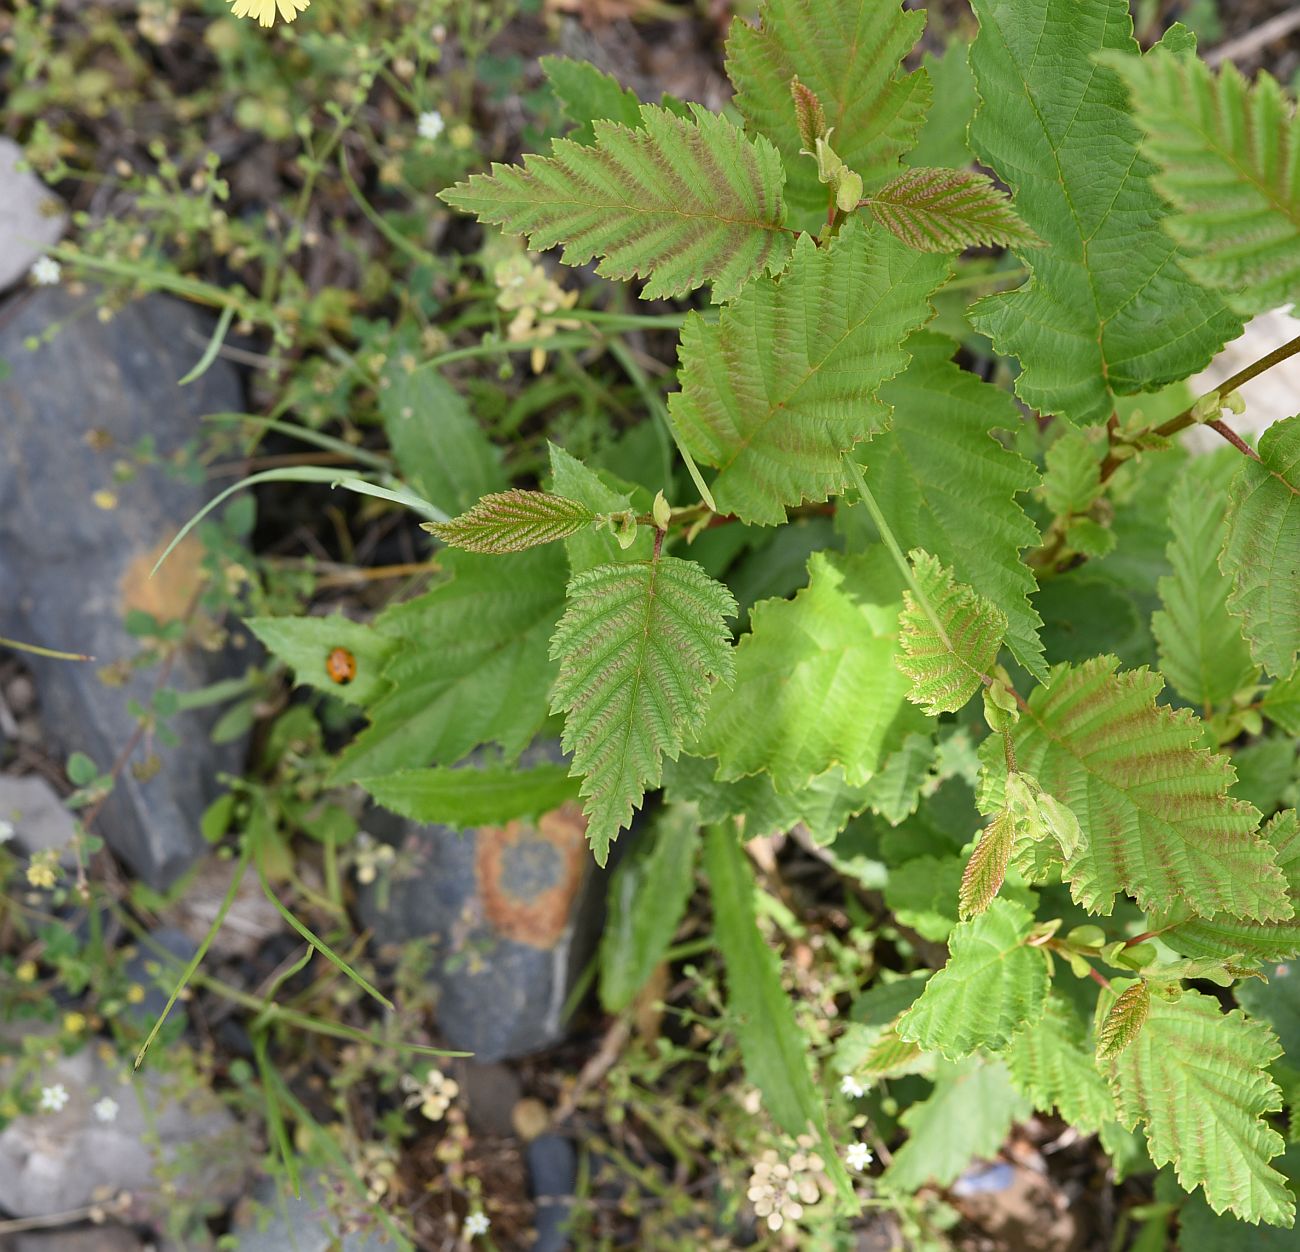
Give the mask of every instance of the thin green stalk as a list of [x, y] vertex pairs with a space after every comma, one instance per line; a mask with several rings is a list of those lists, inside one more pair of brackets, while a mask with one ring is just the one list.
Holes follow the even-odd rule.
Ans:
[[259, 860], [255, 866], [264, 894], [284, 920], [303, 938], [341, 972], [375, 1000], [391, 1011], [395, 1011], [395, 1005], [340, 956], [332, 948], [316, 935], [279, 901], [266, 878], [262, 865]]
[[135, 1058], [134, 1068], [139, 1069], [150, 1046], [168, 1017], [173, 1006], [197, 970], [221, 927], [236, 897], [251, 858], [251, 844], [246, 843], [235, 868], [231, 883], [212, 923], [195, 953], [185, 968], [162, 1011]]
[[610, 340], [608, 346], [611, 353], [623, 368], [651, 411], [655, 414], [675, 445], [702, 499], [712, 512], [717, 512], [717, 507], [713, 497], [690, 453], [682, 443], [671, 421], [667, 407], [659, 391], [650, 381], [628, 348], [618, 340]]
[[954, 651], [952, 643], [928, 599], [917, 580], [910, 564], [903, 552], [879, 505], [867, 484], [860, 465], [851, 453], [847, 453], [844, 459], [859, 493], [886, 546], [917, 602], [922, 608], [945, 647], [950, 651]]
[[207, 372], [219, 353], [232, 322], [235, 310], [234, 304], [227, 304], [222, 311], [204, 352], [195, 366], [178, 381], [178, 386], [185, 386], [195, 381]]

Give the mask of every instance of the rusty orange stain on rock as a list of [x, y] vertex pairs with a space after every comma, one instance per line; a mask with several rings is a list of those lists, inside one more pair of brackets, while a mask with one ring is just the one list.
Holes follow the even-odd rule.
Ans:
[[183, 618], [206, 576], [202, 566], [203, 546], [197, 536], [186, 537], [171, 554], [157, 575], [151, 578], [150, 573], [170, 541], [170, 537], [162, 539], [154, 548], [133, 558], [122, 577], [119, 586], [123, 611], [142, 610], [163, 623]]
[[582, 887], [589, 859], [585, 837], [586, 823], [579, 805], [571, 802], [531, 823], [512, 821], [504, 826], [479, 828], [476, 849], [476, 878], [487, 921], [501, 937], [544, 949], [553, 947], [564, 933], [576, 895]]

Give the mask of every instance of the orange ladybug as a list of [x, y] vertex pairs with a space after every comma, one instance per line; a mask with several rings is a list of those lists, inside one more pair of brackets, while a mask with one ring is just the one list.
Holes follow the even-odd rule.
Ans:
[[342, 647], [336, 647], [329, 654], [326, 661], [326, 671], [330, 679], [335, 683], [341, 685], [348, 685], [357, 675], [357, 663], [354, 654]]

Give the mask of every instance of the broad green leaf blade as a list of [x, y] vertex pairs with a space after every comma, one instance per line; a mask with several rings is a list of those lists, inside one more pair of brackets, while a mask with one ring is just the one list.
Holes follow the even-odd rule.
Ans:
[[916, 811], [921, 799], [921, 789], [930, 777], [938, 747], [933, 735], [908, 734], [898, 749], [889, 755], [867, 785], [866, 796], [871, 810], [895, 826]]
[[[327, 617], [261, 617], [245, 619], [245, 624], [269, 651], [293, 670], [296, 682], [317, 688], [349, 703], [366, 707], [388, 690], [382, 674], [396, 647], [395, 640], [373, 627], [334, 614]], [[355, 662], [355, 678], [341, 685], [328, 673], [327, 664], [331, 654], [338, 647], [351, 653]]]
[[641, 125], [640, 101], [635, 93], [621, 86], [615, 78], [603, 72], [590, 63], [559, 56], [546, 56], [539, 63], [567, 118], [576, 127], [567, 137], [577, 143], [590, 144], [595, 138], [593, 123], [599, 120], [608, 120], [633, 130]]
[[1118, 672], [1115, 657], [1099, 657], [1079, 665], [1055, 666], [1045, 687], [1035, 690], [1013, 733], [1019, 770], [1034, 776], [1045, 792], [1069, 807], [1080, 824], [1083, 839], [1065, 867], [1074, 898], [1091, 912], [1110, 914], [1117, 892], [1132, 895], [1147, 911], [1168, 911], [1181, 901], [1205, 915], [1226, 912], [1267, 920], [1290, 917], [1292, 910], [1273, 849], [1258, 834], [1259, 811], [1227, 794], [1235, 776], [1228, 758], [1204, 749], [1200, 724], [1190, 712], [1155, 705], [1162, 680], [1145, 669]]
[[1087, 1132], [1096, 1132], [1106, 1123], [1117, 1119], [1114, 1098], [1095, 1060], [1092, 1046], [1087, 1042], [1085, 1025], [1076, 1012], [1059, 995], [1050, 995], [1045, 1013], [1034, 1028], [1019, 1033], [1004, 1054], [1014, 1085], [1042, 1111], [1056, 1110], [1070, 1125]]
[[[892, 426], [859, 453], [868, 484], [904, 552], [918, 547], [930, 553], [1008, 617], [1007, 644], [1019, 662], [1040, 680], [1047, 673], [1038, 633], [1043, 623], [1028, 598], [1036, 591], [1034, 575], [1021, 559], [1021, 551], [1038, 543], [1038, 531], [1014, 497], [1034, 489], [1039, 479], [1033, 466], [994, 438], [993, 431], [1018, 428], [1023, 420], [1012, 396], [952, 363], [953, 341], [924, 331], [906, 343], [914, 358], [905, 373], [881, 389], [880, 399], [894, 408]], [[847, 508], [841, 524], [857, 546], [868, 524], [865, 508]]]
[[380, 805], [421, 824], [438, 824], [464, 829], [540, 816], [578, 799], [579, 787], [564, 764], [545, 764], [526, 770], [500, 766], [408, 770], [358, 781]]
[[723, 619], [736, 616], [736, 603], [727, 589], [707, 576], [697, 564], [670, 556], [653, 561], [599, 566], [576, 574], [569, 580], [566, 609], [552, 640], [550, 655], [561, 666], [552, 693], [552, 710], [566, 714], [562, 745], [573, 757], [572, 773], [583, 776], [582, 795], [587, 798], [588, 836], [598, 864], [605, 865], [610, 844], [640, 806], [645, 790], [661, 782], [663, 754], [674, 759], [703, 722], [715, 678], [729, 684], [734, 670], [731, 640]]
[[899, 669], [912, 681], [908, 698], [932, 715], [961, 710], [992, 671], [1008, 624], [1004, 614], [968, 586], [957, 583], [950, 572], [933, 556], [917, 548], [909, 554], [917, 589], [904, 592], [904, 609], [901, 619]]
[[912, 167], [936, 167], [963, 168], [971, 162], [972, 155], [967, 139], [967, 131], [974, 114], [977, 101], [968, 59], [969, 44], [959, 38], [953, 38], [940, 58], [927, 51], [922, 60], [933, 87], [933, 104], [928, 110], [916, 146], [904, 156], [904, 165]]
[[795, 793], [808, 787], [812, 780], [838, 764], [850, 786], [866, 783], [909, 733], [926, 731], [928, 720], [905, 699], [911, 684], [895, 667], [901, 582], [882, 548], [867, 557], [846, 558], [819, 551], [809, 559], [810, 582], [792, 601], [772, 599], [756, 604], [751, 615], [751, 633], [742, 638], [736, 653], [736, 680], [733, 689], [716, 694], [696, 750], [718, 756], [723, 781], [766, 771], [780, 792]]
[[434, 764], [452, 765], [482, 743], [497, 742], [509, 757], [517, 756], [543, 727], [547, 718], [547, 693], [555, 671], [548, 658], [548, 643], [563, 605], [566, 564], [562, 550], [546, 547], [501, 558], [445, 550], [440, 559], [451, 577], [422, 596], [387, 611], [376, 625], [392, 643], [392, 656], [384, 671], [385, 693], [370, 704], [371, 724], [339, 757], [331, 781], [341, 783]]
[[1020, 905], [1000, 898], [978, 917], [955, 927], [949, 940], [950, 958], [946, 966], [929, 980], [921, 997], [899, 1021], [899, 1036], [954, 1060], [982, 1048], [1000, 1050], [1020, 1029], [1034, 1025], [1044, 1010], [1049, 983], [1044, 953], [1026, 945], [1033, 923], [1032, 915]]
[[1122, 1123], [1130, 1128], [1141, 1121], [1152, 1160], [1157, 1166], [1172, 1163], [1180, 1184], [1188, 1191], [1200, 1186], [1215, 1212], [1230, 1210], [1246, 1221], [1291, 1226], [1296, 1206], [1282, 1175], [1267, 1162], [1284, 1151], [1284, 1139], [1264, 1121], [1264, 1115], [1281, 1109], [1281, 1095], [1266, 1068], [1282, 1052], [1272, 1031], [1237, 1010], [1223, 1015], [1217, 1000], [1189, 989], [1172, 1001], [1153, 995], [1146, 1021], [1136, 1038], [1107, 1067]]
[[848, 1182], [827, 1129], [824, 1106], [814, 1086], [809, 1068], [807, 1043], [796, 1022], [793, 1007], [781, 983], [777, 956], [758, 928], [754, 897], [756, 888], [737, 834], [729, 822], [705, 830], [704, 862], [713, 898], [714, 934], [726, 968], [728, 1005], [735, 1022], [746, 1074], [762, 1094], [765, 1110], [782, 1130], [793, 1137], [807, 1133], [811, 1126], [826, 1148], [826, 1160], [840, 1186]]
[[1040, 240], [1018, 217], [1006, 196], [985, 176], [966, 169], [914, 168], [903, 173], [870, 196], [870, 210], [878, 221], [909, 246], [926, 252], [959, 253], [970, 247], [998, 245], [1023, 249], [1042, 245]]
[[1272, 818], [1261, 830], [1261, 837], [1271, 845], [1287, 883], [1287, 895], [1298, 915], [1286, 920], [1261, 922], [1224, 913], [1210, 917], [1186, 916], [1186, 909], [1170, 917], [1157, 919], [1163, 941], [1179, 953], [1193, 957], [1228, 957], [1238, 954], [1260, 961], [1284, 960], [1300, 955], [1300, 823], [1295, 810], [1286, 810]]
[[816, 162], [804, 154], [789, 89], [795, 76], [821, 100], [834, 149], [848, 167], [860, 175], [868, 193], [889, 179], [897, 170], [899, 157], [915, 144], [932, 96], [925, 70], [901, 75], [899, 66], [925, 30], [925, 12], [902, 12], [899, 0], [765, 0], [758, 29], [736, 17], [728, 37], [726, 71], [736, 89], [735, 101], [751, 132], [769, 137], [779, 150], [787, 173], [787, 194], [794, 225], [815, 232], [827, 219], [827, 187], [818, 181]]
[[450, 516], [469, 508], [480, 497], [506, 486], [500, 455], [474, 417], [465, 399], [432, 365], [417, 366], [412, 354], [398, 351], [387, 364], [378, 393], [378, 405], [388, 439], [406, 483]]
[[573, 535], [593, 523], [596, 515], [584, 505], [561, 496], [539, 491], [513, 489], [485, 496], [466, 512], [443, 523], [427, 523], [424, 527], [448, 545], [469, 551], [493, 555], [507, 555]]
[[1227, 608], [1242, 618], [1243, 629], [1255, 660], [1274, 678], [1292, 674], [1300, 645], [1300, 415], [1276, 423], [1263, 433], [1259, 446], [1259, 461], [1244, 460], [1231, 486], [1228, 511], [1228, 536], [1219, 562], [1224, 572], [1233, 580]]
[[785, 521], [786, 509], [806, 501], [822, 501], [842, 490], [846, 480], [840, 457], [857, 442], [884, 428], [889, 408], [875, 398], [878, 387], [904, 369], [910, 357], [900, 344], [934, 314], [928, 297], [948, 276], [948, 259], [916, 253], [878, 227], [851, 220], [834, 241], [819, 247], [807, 234], [796, 243], [790, 266], [780, 278], [755, 281], [713, 323], [693, 314], [682, 331], [681, 391], [670, 396], [670, 413], [678, 436], [697, 462], [719, 469], [711, 487], [719, 509], [752, 523], [773, 524]]
[[1290, 676], [1275, 683], [1267, 689], [1261, 703], [1261, 712], [1289, 735], [1300, 736], [1300, 669], [1296, 669]]
[[1227, 604], [1230, 585], [1219, 570], [1217, 558], [1226, 537], [1227, 490], [1197, 466], [1179, 478], [1169, 499], [1170, 541], [1166, 550], [1173, 569], [1172, 575], [1160, 579], [1157, 588], [1164, 609], [1152, 616], [1151, 627], [1159, 648], [1161, 670], [1178, 693], [1194, 706], [1209, 711], [1228, 702], [1239, 690], [1252, 686], [1259, 672], [1243, 637], [1240, 621], [1229, 614]]
[[940, 1063], [935, 1070], [935, 1087], [928, 1098], [909, 1107], [899, 1120], [909, 1131], [909, 1139], [896, 1151], [882, 1183], [898, 1192], [911, 1193], [929, 1181], [941, 1187], [953, 1183], [973, 1158], [991, 1158], [997, 1154], [1014, 1122], [1029, 1116], [1033, 1107], [1013, 1086], [1005, 1063], [980, 1057], [972, 1057], [958, 1064]]
[[600, 256], [597, 272], [611, 279], [646, 278], [643, 299], [674, 297], [711, 282], [715, 300], [731, 299], [753, 275], [782, 269], [791, 245], [783, 220], [781, 157], [766, 139], [748, 140], [729, 120], [693, 105], [689, 121], [655, 105], [644, 105], [640, 130], [597, 120], [591, 147], [563, 139], [554, 141], [551, 157], [527, 156], [522, 166], [493, 165], [491, 175], [478, 174], [439, 195], [451, 206], [516, 234], [524, 234], [536, 250], [563, 244], [562, 261], [576, 267]]
[[[1300, 1230], [1245, 1224], [1229, 1215], [1216, 1215], [1200, 1194], [1194, 1194], [1180, 1206], [1178, 1217], [1178, 1252], [1300, 1252]], [[1291, 1143], [1284, 1157], [1274, 1163], [1286, 1176], [1294, 1195], [1300, 1176], [1300, 1146]], [[1287, 1103], [1294, 1107], [1293, 1097]]]
[[694, 882], [694, 864], [700, 824], [699, 811], [692, 805], [675, 805], [661, 808], [648, 829], [618, 865], [610, 885], [608, 911], [601, 938], [599, 991], [602, 1008], [609, 1013], [620, 1012], [634, 1000], [666, 953], [685, 912]]
[[1094, 63], [1103, 50], [1137, 52], [1127, 0], [971, 0], [981, 26], [970, 55], [980, 103], [970, 134], [975, 154], [1012, 188], [1018, 214], [1047, 246], [1042, 250], [1020, 252], [1032, 278], [1014, 291], [985, 298], [973, 307], [972, 321], [1002, 352], [1020, 358], [1017, 393], [1031, 408], [1088, 423], [1106, 422], [1114, 410], [1116, 396], [1154, 390], [1200, 370], [1226, 341], [1238, 335], [1241, 324], [1216, 295], [1195, 284], [1180, 268], [1178, 246], [1158, 228], [1167, 211], [1151, 182], [1154, 167], [1139, 151], [1140, 131], [1129, 114], [1125, 87], [1115, 73]]
[[1186, 270], [1243, 314], [1252, 315], [1292, 302], [1300, 293], [1300, 124], [1296, 123], [1294, 101], [1269, 73], [1262, 72], [1252, 87], [1230, 61], [1216, 72], [1193, 55], [1156, 50], [1142, 59], [1113, 56], [1106, 60], [1129, 85], [1135, 116], [1146, 132], [1141, 149], [1158, 167], [1154, 185], [1176, 211], [1164, 220], [1165, 229], [1181, 246]]

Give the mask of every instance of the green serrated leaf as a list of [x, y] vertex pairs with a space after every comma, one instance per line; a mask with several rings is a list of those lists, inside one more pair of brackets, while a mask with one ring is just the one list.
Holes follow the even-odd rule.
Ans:
[[[1194, 916], [1185, 907], [1174, 914], [1154, 919], [1163, 941], [1179, 953], [1194, 957], [1225, 958], [1239, 953], [1256, 960], [1277, 961], [1300, 955], [1300, 917], [1270, 922], [1260, 922], [1227, 914], [1204, 917]], [[1288, 899], [1300, 915], [1300, 822], [1294, 809], [1278, 814], [1265, 824], [1260, 833], [1273, 849], [1278, 864], [1286, 878]]]
[[781, 984], [777, 956], [758, 928], [754, 897], [755, 885], [736, 832], [728, 822], [705, 830], [704, 861], [714, 902], [714, 932], [726, 969], [729, 1008], [735, 1024], [747, 1075], [762, 1094], [765, 1109], [780, 1128], [792, 1136], [805, 1135], [811, 1126], [827, 1151], [824, 1156], [840, 1189], [849, 1186], [826, 1123], [824, 1106], [813, 1084], [805, 1040], [796, 1023], [792, 1004]]
[[514, 553], [573, 535], [592, 524], [596, 515], [584, 505], [561, 496], [539, 491], [513, 489], [483, 497], [470, 510], [444, 523], [427, 523], [424, 527], [448, 545], [469, 551], [495, 555]]
[[555, 670], [548, 657], [548, 643], [563, 605], [566, 564], [562, 550], [546, 547], [500, 558], [447, 550], [440, 557], [450, 578], [424, 595], [388, 610], [376, 624], [393, 649], [382, 676], [385, 690], [369, 702], [371, 724], [340, 754], [330, 781], [340, 783], [436, 764], [452, 765], [481, 744], [497, 742], [509, 758], [517, 756], [541, 730], [547, 718], [547, 693]]
[[1225, 539], [1227, 492], [1204, 473], [1188, 472], [1179, 479], [1169, 499], [1170, 542], [1166, 550], [1174, 572], [1156, 585], [1164, 609], [1152, 616], [1151, 628], [1160, 650], [1160, 668], [1174, 688], [1194, 706], [1208, 710], [1229, 701], [1237, 692], [1254, 684], [1259, 672], [1242, 634], [1240, 621], [1229, 614], [1227, 604], [1230, 584], [1222, 577], [1216, 559]]
[[632, 1003], [666, 953], [685, 912], [694, 882], [695, 853], [700, 827], [699, 811], [692, 805], [676, 805], [660, 809], [649, 828], [619, 864], [610, 886], [608, 913], [601, 936], [599, 993], [602, 1006], [607, 1013], [618, 1013]]
[[499, 450], [493, 446], [461, 395], [432, 365], [418, 366], [411, 352], [397, 352], [385, 367], [378, 392], [378, 405], [387, 437], [404, 479], [423, 497], [451, 516], [468, 508], [482, 496], [506, 486]]
[[1059, 995], [1051, 995], [1043, 1016], [1032, 1030], [1022, 1031], [1015, 1037], [1004, 1055], [1014, 1085], [1042, 1111], [1056, 1110], [1063, 1119], [1080, 1130], [1094, 1132], [1116, 1118], [1115, 1102], [1086, 1038], [1086, 1026], [1075, 1011]]
[[921, 790], [931, 775], [938, 747], [933, 735], [909, 734], [898, 749], [889, 755], [867, 785], [865, 794], [869, 808], [895, 827], [916, 810], [921, 800]]
[[949, 939], [950, 958], [946, 966], [931, 978], [920, 998], [899, 1022], [899, 1036], [955, 1060], [980, 1048], [1000, 1049], [1021, 1029], [1034, 1023], [1044, 1010], [1049, 983], [1044, 953], [1026, 945], [1033, 922], [1032, 915], [1019, 904], [998, 898], [981, 916], [957, 926]]
[[[552, 490], [587, 507], [593, 514], [615, 514], [638, 511], [633, 506], [633, 487], [589, 467], [555, 444], [549, 444]], [[600, 564], [649, 560], [653, 550], [653, 536], [651, 527], [639, 527], [634, 543], [624, 549], [613, 532], [603, 527], [580, 530], [565, 540], [571, 572], [576, 573]]]
[[1288, 734], [1300, 737], [1300, 669], [1296, 669], [1291, 675], [1271, 685], [1265, 693], [1260, 705], [1262, 713]]
[[[914, 358], [905, 373], [881, 389], [880, 400], [894, 408], [891, 429], [875, 437], [860, 455], [868, 484], [904, 552], [917, 547], [931, 553], [1008, 618], [1007, 644], [1019, 662], [1040, 679], [1047, 674], [1038, 633], [1042, 623], [1029, 598], [1035, 591], [1034, 575], [1021, 559], [1021, 551], [1038, 543], [1038, 531], [1014, 497], [1032, 489], [1039, 479], [1032, 465], [997, 441], [994, 430], [1019, 428], [1022, 419], [1012, 396], [957, 366], [951, 359], [957, 345], [942, 336], [920, 331], [904, 345]], [[865, 508], [839, 508], [836, 521], [859, 546], [868, 528]]]
[[899, 157], [914, 145], [932, 96], [924, 70], [900, 75], [900, 64], [920, 37], [925, 25], [924, 12], [903, 12], [895, 0], [765, 0], [757, 29], [736, 17], [726, 44], [726, 71], [736, 89], [735, 103], [751, 132], [769, 137], [779, 150], [787, 172], [787, 196], [794, 225], [813, 232], [826, 220], [827, 190], [818, 180], [815, 161], [806, 156], [790, 94], [790, 81], [796, 77], [819, 98], [837, 151], [844, 163], [862, 177], [866, 191], [872, 191], [896, 172]]
[[589, 62], [556, 56], [547, 56], [540, 59], [539, 64], [563, 110], [565, 116], [575, 127], [567, 137], [577, 143], [590, 144], [596, 139], [593, 124], [599, 120], [614, 122], [630, 129], [638, 128], [641, 123], [640, 102], [635, 93], [621, 86], [614, 77], [601, 71]]
[[1293, 673], [1300, 648], [1300, 503], [1300, 415], [1275, 423], [1264, 432], [1259, 445], [1259, 461], [1243, 460], [1229, 490], [1228, 533], [1220, 560], [1222, 571], [1233, 581], [1227, 608], [1240, 617], [1253, 657], [1269, 674], [1279, 678]]
[[909, 554], [916, 590], [906, 590], [900, 624], [898, 667], [912, 683], [908, 698], [932, 715], [961, 710], [993, 670], [1008, 625], [1005, 615], [969, 587], [956, 582], [949, 570], [930, 554], [916, 548]]
[[881, 1182], [899, 1192], [910, 1193], [929, 1182], [944, 1188], [956, 1180], [972, 1159], [995, 1157], [1013, 1123], [1030, 1115], [1033, 1106], [1013, 1087], [1007, 1067], [1000, 1061], [975, 1056], [956, 1064], [940, 1062], [934, 1070], [935, 1086], [929, 1097], [910, 1106], [900, 1119], [910, 1136], [895, 1155]]
[[562, 743], [573, 758], [573, 773], [583, 775], [582, 795], [587, 797], [588, 836], [598, 863], [604, 866], [612, 840], [630, 821], [647, 788], [660, 784], [663, 754], [674, 759], [703, 722], [715, 678], [729, 684], [734, 668], [730, 637], [723, 620], [737, 613], [733, 596], [693, 563], [670, 556], [652, 562], [602, 565], [576, 574], [569, 581], [566, 609], [552, 640], [551, 656], [561, 667], [552, 692], [552, 710], [567, 714]]
[[927, 252], [957, 253], [976, 246], [1037, 247], [1042, 243], [1017, 215], [1008, 199], [987, 176], [963, 169], [914, 168], [902, 173], [869, 197], [870, 210], [875, 218], [908, 246]]
[[899, 345], [933, 315], [929, 297], [948, 275], [948, 260], [913, 252], [880, 228], [850, 220], [835, 240], [821, 247], [807, 234], [796, 243], [789, 267], [781, 277], [754, 282], [712, 323], [692, 313], [682, 333], [681, 391], [670, 396], [670, 414], [680, 440], [699, 463], [719, 469], [711, 487], [719, 508], [752, 523], [775, 524], [786, 520], [786, 509], [807, 500], [822, 501], [845, 488], [842, 453], [886, 424], [889, 407], [875, 398], [878, 387], [906, 367], [909, 354]]
[[783, 172], [778, 152], [762, 137], [750, 142], [730, 121], [692, 104], [689, 121], [655, 105], [642, 105], [640, 129], [597, 120], [592, 146], [556, 139], [550, 157], [526, 156], [522, 166], [493, 165], [491, 175], [478, 174], [439, 195], [448, 205], [526, 237], [536, 250], [563, 244], [562, 261], [575, 267], [600, 256], [597, 272], [611, 279], [645, 278], [643, 299], [677, 296], [711, 282], [715, 301], [731, 299], [754, 275], [783, 268], [789, 252], [782, 199]]
[[1180, 1183], [1187, 1191], [1200, 1186], [1215, 1212], [1230, 1210], [1246, 1221], [1291, 1226], [1296, 1206], [1281, 1174], [1267, 1163], [1284, 1150], [1284, 1139], [1262, 1119], [1281, 1108], [1281, 1095], [1266, 1068], [1282, 1052], [1272, 1031], [1237, 1010], [1224, 1014], [1215, 999], [1189, 989], [1174, 1001], [1152, 996], [1145, 1025], [1127, 1047], [1108, 1062], [1108, 1077], [1124, 1126], [1142, 1123], [1151, 1158], [1157, 1166], [1172, 1163]]
[[1182, 249], [1184, 267], [1199, 282], [1219, 292], [1239, 312], [1250, 315], [1292, 302], [1300, 292], [1300, 134], [1293, 98], [1265, 71], [1251, 85], [1230, 61], [1215, 71], [1194, 56], [1158, 49], [1142, 58], [1111, 56], [1105, 60], [1128, 83], [1135, 115], [1145, 131], [1141, 149], [1158, 167], [1154, 185], [1175, 209], [1162, 224]]
[[928, 720], [906, 700], [909, 681], [894, 667], [902, 584], [885, 551], [878, 549], [868, 557], [848, 558], [825, 552], [815, 553], [809, 561], [809, 585], [792, 600], [767, 600], [753, 607], [750, 634], [743, 637], [736, 651], [736, 681], [731, 690], [717, 693], [696, 750], [718, 756], [723, 781], [766, 771], [779, 791], [794, 794], [808, 787], [814, 778], [839, 764], [849, 785], [864, 785], [909, 733], [926, 731]]
[[938, 167], [963, 168], [971, 162], [972, 154], [967, 141], [967, 131], [976, 109], [976, 95], [968, 61], [968, 45], [963, 39], [952, 39], [940, 58], [927, 51], [921, 61], [928, 74], [933, 88], [933, 99], [915, 147], [904, 156], [904, 164], [913, 167]]
[[1116, 893], [1132, 894], [1144, 910], [1168, 910], [1181, 901], [1207, 916], [1221, 911], [1268, 920], [1290, 917], [1292, 909], [1273, 849], [1258, 836], [1259, 811], [1226, 795], [1234, 777], [1229, 760], [1202, 747], [1202, 729], [1192, 713], [1155, 705], [1162, 680], [1145, 669], [1118, 672], [1115, 657], [1098, 657], [1079, 666], [1055, 666], [1045, 687], [1035, 690], [1013, 734], [1019, 770], [1034, 776], [1047, 795], [1066, 799], [1083, 832], [1079, 847], [1065, 867], [1074, 898], [1091, 912], [1110, 914]]
[[378, 803], [396, 813], [423, 824], [438, 824], [464, 829], [540, 816], [578, 798], [578, 786], [563, 763], [519, 770], [512, 767], [496, 766], [401, 771], [379, 777], [359, 779], [360, 784]]
[[1240, 333], [1241, 320], [1180, 269], [1177, 245], [1158, 228], [1167, 211], [1150, 180], [1155, 167], [1139, 152], [1140, 131], [1130, 116], [1125, 89], [1117, 74], [1094, 64], [1097, 53], [1107, 50], [1136, 53], [1127, 0], [971, 0], [981, 27], [970, 54], [980, 103], [969, 137], [977, 156], [1013, 190], [1016, 210], [1047, 247], [1020, 253], [1032, 276], [1022, 288], [985, 298], [973, 307], [970, 320], [1003, 352], [1021, 359], [1017, 393], [1031, 408], [1088, 423], [1105, 422], [1115, 411], [1115, 396], [1153, 390], [1202, 369], [1225, 342]]
[[[269, 651], [293, 670], [295, 681], [322, 690], [348, 703], [367, 707], [389, 689], [381, 675], [397, 647], [395, 640], [373, 627], [333, 614], [327, 617], [260, 617], [245, 619], [245, 624]], [[350, 652], [355, 662], [355, 677], [346, 683], [339, 683], [327, 667], [330, 656], [338, 647]]]

